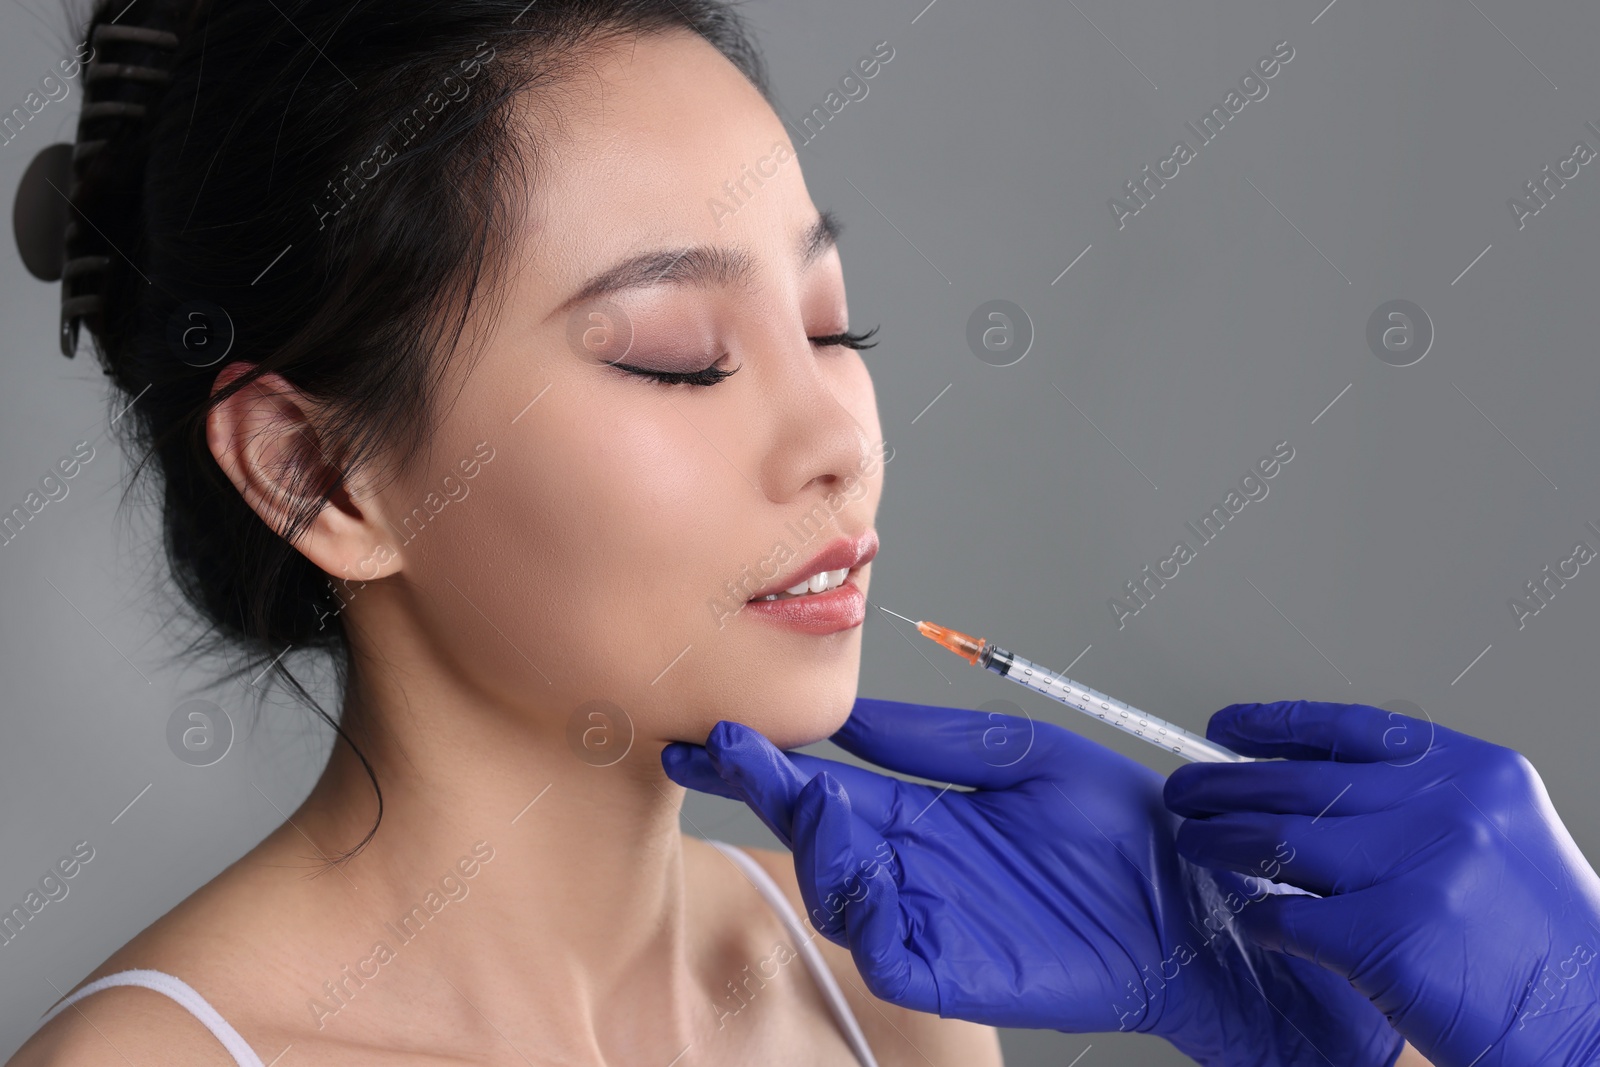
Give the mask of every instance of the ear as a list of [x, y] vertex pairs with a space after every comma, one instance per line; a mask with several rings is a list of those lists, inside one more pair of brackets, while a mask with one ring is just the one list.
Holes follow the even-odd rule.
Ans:
[[[332, 484], [330, 497], [290, 543], [326, 574], [365, 582], [399, 572], [402, 561], [376, 495], [368, 495], [359, 481], [347, 475], [320, 437], [313, 416], [318, 407], [280, 375], [270, 372], [240, 388], [210, 410], [206, 422], [206, 443], [223, 471], [249, 505], [270, 528], [285, 536], [292, 519], [320, 496], [319, 491]], [[213, 395], [251, 369], [246, 363], [233, 363], [221, 370], [212, 388]]]

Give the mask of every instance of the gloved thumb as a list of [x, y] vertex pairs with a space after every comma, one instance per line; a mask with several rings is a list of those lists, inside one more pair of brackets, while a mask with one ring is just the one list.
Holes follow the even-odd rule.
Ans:
[[1045, 753], [1061, 744], [1061, 736], [1082, 741], [1053, 724], [997, 713], [862, 697], [856, 700], [849, 720], [829, 739], [846, 751], [887, 769], [937, 781], [981, 788], [1006, 788], [1036, 775], [1041, 767], [1059, 768]]

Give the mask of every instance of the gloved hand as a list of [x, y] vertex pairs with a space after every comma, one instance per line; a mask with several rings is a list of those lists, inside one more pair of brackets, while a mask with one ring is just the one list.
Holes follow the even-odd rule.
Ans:
[[912, 783], [832, 760], [780, 752], [758, 733], [733, 722], [719, 722], [703, 747], [674, 742], [662, 752], [666, 773], [682, 785], [745, 801], [793, 852], [799, 885], [812, 922], [825, 937], [849, 949], [868, 988], [879, 998], [912, 1009], [994, 1025], [1085, 1031], [1130, 1030], [1161, 1035], [1194, 1060], [1206, 1065], [1392, 1065], [1403, 1044], [1398, 1034], [1346, 981], [1306, 961], [1257, 949], [1234, 934], [1230, 921], [1250, 893], [1266, 895], [1266, 884], [1189, 865], [1171, 847], [1178, 820], [1162, 806], [1160, 775], [1066, 729], [1024, 718], [862, 698], [833, 741], [851, 753], [896, 771], [974, 788], [970, 791]]
[[1600, 1063], [1600, 881], [1561, 822], [1536, 771], [1519, 753], [1431, 723], [1364, 705], [1283, 702], [1229, 706], [1211, 717], [1206, 736], [1245, 755], [1288, 757], [1288, 762], [1182, 766], [1169, 777], [1164, 796], [1171, 810], [1190, 817], [1177, 835], [1178, 852], [1197, 862], [1238, 871], [1285, 841], [1292, 852], [1278, 879], [1322, 896], [1277, 896], [1246, 907], [1238, 918], [1246, 934], [1263, 946], [1320, 963], [1364, 993], [1435, 1067], [1570, 1067]]

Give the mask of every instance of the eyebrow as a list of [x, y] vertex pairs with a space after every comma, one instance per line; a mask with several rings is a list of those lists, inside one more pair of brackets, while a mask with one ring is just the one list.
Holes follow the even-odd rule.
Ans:
[[[643, 253], [621, 261], [592, 277], [551, 313], [556, 314], [596, 297], [629, 289], [661, 284], [685, 287], [749, 287], [755, 275], [755, 267], [748, 253], [741, 249], [714, 245], [698, 245], [679, 249], [664, 249]], [[808, 267], [837, 244], [843, 225], [832, 211], [824, 210], [802, 234], [796, 249], [802, 270]]]

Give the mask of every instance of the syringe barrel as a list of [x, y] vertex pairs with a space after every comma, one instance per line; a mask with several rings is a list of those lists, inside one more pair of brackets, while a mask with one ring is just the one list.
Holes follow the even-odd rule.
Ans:
[[979, 658], [980, 664], [1000, 675], [1191, 761], [1218, 762], [1251, 762], [1252, 758], [1241, 755], [1167, 721], [1147, 714], [1121, 701], [1076, 682], [1066, 676], [995, 646], [987, 645]]

